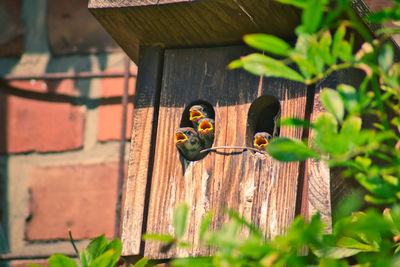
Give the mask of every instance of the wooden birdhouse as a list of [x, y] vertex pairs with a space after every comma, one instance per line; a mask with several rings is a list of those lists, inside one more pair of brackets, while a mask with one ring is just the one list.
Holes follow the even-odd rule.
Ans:
[[[310, 216], [318, 210], [329, 228], [331, 215], [331, 193], [337, 185], [331, 184], [329, 168], [316, 161], [282, 163], [250, 150], [236, 149], [224, 149], [208, 152], [203, 158], [193, 161], [185, 161], [173, 142], [176, 128], [192, 126], [189, 120], [189, 108], [197, 104], [204, 104], [215, 121], [215, 134], [212, 146], [252, 146], [254, 133], [262, 131], [272, 133], [274, 129], [274, 117], [279, 111], [282, 117], [310, 118], [320, 110], [318, 103], [318, 89], [329, 83], [331, 88], [347, 77], [339, 74], [312, 88], [300, 83], [283, 79], [258, 77], [241, 70], [230, 70], [226, 67], [230, 62], [252, 52], [242, 41], [242, 35], [250, 33], [261, 32], [275, 35], [288, 41], [294, 41], [294, 29], [301, 21], [300, 11], [292, 6], [280, 4], [272, 0], [151, 0], [131, 1], [89, 0], [89, 7], [92, 13], [133, 60], [138, 63], [138, 74], [134, 107], [134, 116], [128, 176], [123, 214], [122, 239], [124, 256], [144, 255], [154, 259], [200, 255], [208, 254], [196, 245], [190, 251], [172, 249], [167, 253], [160, 252], [160, 244], [156, 242], [143, 242], [140, 237], [144, 233], [173, 233], [173, 211], [178, 204], [184, 202], [190, 206], [185, 239], [197, 245], [200, 221], [209, 210], [216, 212], [211, 228], [218, 229], [228, 218], [221, 211], [223, 207], [231, 208], [258, 226], [270, 237], [284, 233], [296, 215]], [[278, 132], [279, 136], [302, 139], [310, 134], [298, 128], [281, 127]]]

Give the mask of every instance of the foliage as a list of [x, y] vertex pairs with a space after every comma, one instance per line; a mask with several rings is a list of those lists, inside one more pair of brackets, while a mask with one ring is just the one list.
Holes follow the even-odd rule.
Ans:
[[[122, 247], [120, 239], [113, 239], [112, 241], [108, 242], [104, 235], [93, 238], [85, 250], [84, 248], [79, 254], [80, 263], [82, 267], [98, 267], [115, 266], [120, 257]], [[78, 265], [75, 260], [65, 255], [61, 254], [53, 254], [48, 260], [48, 265], [51, 267], [77, 267]], [[34, 267], [39, 267], [40, 265], [33, 264], [29, 264], [29, 266]]]
[[[264, 53], [252, 53], [230, 63], [229, 68], [242, 68], [253, 74], [288, 79], [317, 88], [321, 81], [334, 72], [358, 69], [365, 73], [361, 85], [340, 84], [335, 88], [323, 88], [319, 93], [320, 102], [326, 111], [321, 113], [311, 122], [293, 118], [286, 118], [281, 121], [281, 126], [310, 128], [313, 134], [312, 140], [296, 140], [288, 138], [274, 138], [268, 146], [268, 154], [281, 161], [296, 161], [311, 158], [327, 161], [330, 167], [343, 166], [345, 176], [356, 180], [364, 191], [356, 192], [346, 198], [335, 213], [335, 219], [332, 233], [323, 233], [324, 226], [317, 214], [308, 222], [300, 217], [296, 218], [285, 235], [267, 241], [264, 234], [231, 210], [230, 221], [214, 232], [208, 230], [212, 217], [211, 213], [206, 215], [200, 227], [200, 240], [204, 246], [217, 249], [215, 255], [208, 257], [177, 259], [172, 260], [172, 266], [400, 266], [400, 151], [400, 139], [398, 133], [400, 129], [400, 64], [395, 62], [395, 52], [389, 36], [400, 31], [395, 29], [384, 28], [372, 35], [366, 27], [358, 18], [351, 7], [350, 0], [275, 0], [302, 9], [301, 24], [295, 30], [297, 37], [294, 47], [279, 37], [263, 34], [252, 34], [244, 36], [245, 43]], [[175, 214], [176, 236], [162, 235], [146, 235], [145, 239], [154, 239], [165, 242], [168, 249], [174, 245], [190, 246], [182, 240], [187, 209], [180, 206]], [[396, 20], [400, 18], [400, 1], [396, 0], [393, 6], [363, 18], [370, 23], [381, 23], [391, 19]], [[355, 45], [356, 35], [361, 36], [365, 42], [359, 47]], [[250, 233], [245, 239], [242, 235], [243, 227]], [[363, 210], [364, 202], [369, 203], [370, 208]], [[308, 249], [308, 256], [300, 256]]]

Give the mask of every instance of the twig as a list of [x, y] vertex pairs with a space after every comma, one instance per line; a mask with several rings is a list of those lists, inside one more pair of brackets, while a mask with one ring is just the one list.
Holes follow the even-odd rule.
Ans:
[[216, 147], [213, 147], [201, 150], [200, 153], [203, 153], [211, 151], [217, 151], [219, 149], [237, 149], [250, 150], [264, 154], [268, 154], [265, 151], [259, 150], [255, 148], [242, 146], [220, 146]]
[[74, 250], [79, 258], [79, 252], [76, 246], [72, 236], [71, 230], [68, 231], [70, 239], [70, 240], [74, 249]]

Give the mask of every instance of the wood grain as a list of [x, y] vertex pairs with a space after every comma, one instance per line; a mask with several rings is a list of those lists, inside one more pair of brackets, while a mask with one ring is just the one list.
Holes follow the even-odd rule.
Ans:
[[294, 29], [301, 21], [298, 9], [288, 5], [284, 5], [272, 0], [220, 0], [182, 1], [173, 0], [129, 1], [89, 0], [89, 8], [91, 12], [122, 48], [133, 60], [137, 62], [139, 45], [160, 45], [166, 47], [195, 47], [221, 45], [241, 44], [243, 35], [248, 33], [261, 32], [272, 34], [287, 39], [294, 38]]
[[123, 212], [122, 234], [121, 238], [123, 245], [122, 255], [136, 255], [140, 253], [141, 236], [143, 231], [142, 226], [146, 217], [146, 193], [149, 189], [148, 180], [151, 170], [154, 151], [154, 138], [158, 115], [158, 103], [160, 87], [163, 55], [163, 50], [156, 47], [142, 47], [138, 73], [135, 97], [131, 147], [130, 149], [128, 173]]
[[[228, 219], [221, 211], [223, 206], [232, 208], [257, 225], [264, 231], [268, 238], [284, 233], [294, 218], [299, 163], [280, 163], [268, 157], [258, 156], [249, 151], [231, 154], [221, 153], [211, 153], [202, 160], [190, 163], [184, 172], [179, 158], [179, 154], [173, 143], [174, 130], [179, 126], [185, 105], [197, 100], [204, 100], [213, 105], [215, 110], [216, 132], [214, 146], [223, 146], [246, 145], [247, 114], [250, 106], [257, 96], [259, 78], [240, 70], [227, 70], [226, 66], [230, 61], [248, 53], [248, 48], [234, 47], [195, 49], [167, 49], [165, 53], [163, 80], [160, 103], [159, 118], [156, 142], [147, 225], [147, 232], [173, 234], [173, 211], [177, 204], [185, 201], [190, 207], [185, 237], [188, 242], [196, 245], [190, 250], [172, 249], [166, 254], [160, 252], [160, 243], [147, 241], [144, 248], [145, 255], [153, 259], [202, 255], [209, 253], [200, 249], [198, 245], [198, 228], [204, 214], [210, 210], [214, 210], [216, 214], [211, 227], [215, 229]], [[272, 95], [280, 101], [282, 116], [304, 118], [306, 87], [302, 84], [280, 79], [264, 78], [261, 95]], [[281, 136], [301, 138], [301, 130], [293, 128], [283, 127], [280, 132]], [[125, 253], [132, 253], [125, 249]]]

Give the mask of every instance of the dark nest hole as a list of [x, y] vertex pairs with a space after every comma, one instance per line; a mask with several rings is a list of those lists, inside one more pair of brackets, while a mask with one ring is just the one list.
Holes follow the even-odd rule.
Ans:
[[[274, 97], [269, 95], [265, 95], [256, 99], [251, 105], [248, 114], [246, 134], [246, 145], [253, 148], [253, 141], [254, 135], [258, 132], [266, 132], [273, 136], [275, 125], [275, 118], [278, 113], [280, 113], [280, 102]], [[279, 136], [280, 130], [278, 126], [276, 136]]]
[[[209, 115], [207, 116], [210, 118], [214, 120], [215, 120], [215, 111], [213, 107], [210, 103], [207, 102], [202, 100], [196, 100], [187, 105], [183, 111], [180, 123], [180, 127], [190, 127], [194, 128], [192, 121], [190, 121], [190, 113], [189, 111], [191, 107], [197, 105], [203, 105]], [[195, 160], [200, 160], [204, 158], [209, 152], [206, 152], [202, 154], [200, 158]], [[182, 157], [186, 158], [185, 157], [182, 153], [180, 153]], [[215, 124], [214, 126], [214, 131], [215, 129]], [[208, 147], [203, 147], [206, 148], [210, 148]]]

